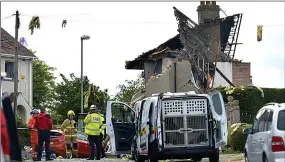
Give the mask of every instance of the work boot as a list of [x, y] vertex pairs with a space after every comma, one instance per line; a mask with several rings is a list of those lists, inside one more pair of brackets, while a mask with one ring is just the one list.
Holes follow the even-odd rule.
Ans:
[[47, 158], [46, 156], [46, 161], [50, 161], [55, 160], [53, 158], [49, 157]]
[[88, 160], [94, 160], [96, 158], [92, 157], [87, 158], [89, 159], [85, 159]]

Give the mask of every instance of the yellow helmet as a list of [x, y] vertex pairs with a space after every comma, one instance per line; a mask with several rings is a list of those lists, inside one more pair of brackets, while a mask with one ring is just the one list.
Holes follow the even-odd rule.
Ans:
[[67, 114], [68, 116], [73, 115], [74, 116], [75, 115], [74, 111], [70, 110], [69, 110]]

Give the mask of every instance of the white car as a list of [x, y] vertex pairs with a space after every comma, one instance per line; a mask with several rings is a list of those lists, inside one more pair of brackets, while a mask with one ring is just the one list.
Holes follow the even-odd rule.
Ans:
[[246, 141], [244, 153], [246, 162], [285, 162], [285, 146], [284, 142], [285, 138], [285, 103], [279, 104], [281, 103], [268, 103], [259, 110], [254, 120], [254, 123], [251, 129], [244, 129], [244, 134], [248, 134], [247, 141]]

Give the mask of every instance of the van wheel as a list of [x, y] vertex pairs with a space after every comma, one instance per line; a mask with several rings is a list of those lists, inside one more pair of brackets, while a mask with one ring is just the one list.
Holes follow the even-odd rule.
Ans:
[[158, 152], [157, 145], [157, 140], [154, 140], [151, 144], [150, 142], [149, 149], [150, 147], [148, 154], [149, 154], [148, 161], [151, 162], [158, 162], [158, 159], [156, 153]]
[[132, 142], [131, 149], [131, 160], [135, 160], [135, 149], [136, 145], [135, 142]]
[[145, 157], [144, 156], [140, 156], [138, 151], [136, 145], [134, 145], [132, 155], [133, 160], [136, 162], [145, 162]]
[[202, 157], [196, 157], [191, 159], [194, 160], [192, 161], [198, 162], [202, 160]]
[[216, 154], [209, 157], [209, 161], [212, 162], [219, 162], [219, 153], [216, 153]]

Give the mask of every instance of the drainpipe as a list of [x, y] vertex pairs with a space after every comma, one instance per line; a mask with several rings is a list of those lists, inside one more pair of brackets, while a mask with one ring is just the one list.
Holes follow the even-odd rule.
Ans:
[[174, 91], [176, 94], [177, 90], [177, 80], [176, 82], [177, 76], [177, 69], [176, 71], [177, 67], [177, 63], [174, 63]]

